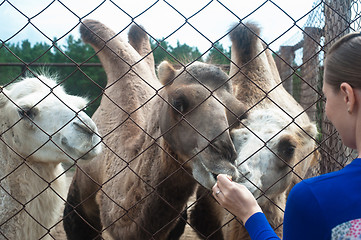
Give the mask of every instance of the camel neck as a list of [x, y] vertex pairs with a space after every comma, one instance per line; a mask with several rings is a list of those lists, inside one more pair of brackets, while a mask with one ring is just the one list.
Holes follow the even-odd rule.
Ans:
[[[152, 233], [155, 239], [165, 239], [172, 227], [163, 228], [169, 224], [176, 224], [175, 218], [176, 220], [185, 209], [187, 201], [194, 191], [196, 186], [196, 182], [188, 171], [178, 162], [180, 161], [174, 153], [174, 152], [169, 149], [167, 145], [162, 144], [163, 148], [163, 153], [161, 159], [162, 163], [153, 165], [151, 172], [158, 171], [157, 177], [148, 184], [152, 186], [151, 192], [144, 200], [142, 204], [143, 208], [142, 212], [148, 213], [139, 219], [143, 224], [143, 226], [148, 226], [147, 231], [149, 233], [143, 232], [148, 236], [144, 236], [144, 239], [150, 237], [146, 234]], [[153, 219], [157, 219], [157, 221], [153, 221]]]

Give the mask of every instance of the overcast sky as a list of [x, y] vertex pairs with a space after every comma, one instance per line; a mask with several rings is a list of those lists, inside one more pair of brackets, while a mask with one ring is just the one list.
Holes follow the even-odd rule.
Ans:
[[[135, 22], [144, 26], [151, 36], [158, 39], [170, 36], [167, 40], [170, 44], [175, 45], [177, 41], [196, 47], [201, 51], [206, 51], [211, 45], [211, 41], [219, 40], [226, 48], [230, 43], [228, 37], [223, 37], [232, 24], [239, 21], [236, 15], [245, 22], [249, 21], [258, 22], [262, 29], [261, 35], [265, 41], [269, 43], [273, 41], [293, 26], [291, 30], [272, 44], [271, 49], [276, 50], [300, 29], [294, 26], [296, 20], [299, 27], [303, 27], [308, 17], [302, 17], [311, 10], [315, 0], [275, 0], [271, 1], [259, 0], [225, 0], [221, 1], [199, 0], [168, 0], [169, 6], [165, 1], [145, 0], [63, 0], [59, 1], [43, 0], [9, 0], [0, 2], [0, 40], [14, 43], [28, 38], [32, 43], [41, 42], [51, 43], [43, 34], [51, 39], [55, 37], [64, 39], [70, 34], [79, 37], [78, 28], [79, 18], [89, 18], [99, 20], [117, 32], [127, 27], [131, 22], [133, 17]], [[37, 27], [26, 25], [29, 21]], [[175, 34], [171, 35], [178, 27], [181, 27]], [[185, 16], [189, 23], [182, 26], [185, 22]], [[195, 27], [199, 32], [193, 29], [189, 24]], [[276, 3], [283, 11], [277, 8]], [[176, 9], [175, 11], [170, 5]], [[183, 15], [182, 17], [177, 11]]]

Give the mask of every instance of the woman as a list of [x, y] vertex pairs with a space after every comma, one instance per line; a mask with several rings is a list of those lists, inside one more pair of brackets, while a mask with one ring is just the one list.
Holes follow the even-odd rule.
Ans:
[[[351, 33], [338, 40], [329, 50], [324, 66], [324, 73], [323, 92], [326, 98], [325, 113], [339, 133], [344, 145], [357, 150], [360, 155], [351, 163], [341, 170], [305, 180], [297, 184], [291, 191], [288, 198], [285, 211], [283, 230], [285, 240], [340, 239], [361, 239], [361, 33]], [[213, 195], [220, 204], [234, 214], [243, 222], [252, 239], [252, 240], [279, 239], [270, 226], [255, 199], [245, 186], [233, 182], [224, 175], [219, 175], [213, 189]]]

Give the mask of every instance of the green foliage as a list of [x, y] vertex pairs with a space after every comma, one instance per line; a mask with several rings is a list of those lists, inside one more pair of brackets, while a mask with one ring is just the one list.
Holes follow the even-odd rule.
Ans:
[[227, 50], [223, 48], [223, 45], [218, 42], [215, 42], [210, 50], [206, 61], [213, 64], [230, 64], [231, 52], [230, 47], [227, 52]]
[[170, 62], [174, 62], [174, 58], [171, 56], [170, 51], [171, 51], [170, 48], [169, 44], [164, 39], [160, 40], [155, 40], [151, 39], [150, 41], [151, 49], [153, 50], [153, 54], [155, 63], [155, 65], [159, 65], [162, 61], [166, 60]]
[[180, 62], [186, 64], [195, 60], [202, 61], [201, 54], [197, 47], [191, 47], [185, 44], [180, 44], [180, 42], [178, 40], [177, 43], [176, 47], [170, 47], [171, 52], [174, 57]]
[[180, 44], [179, 40], [178, 42], [177, 40], [177, 45], [174, 47], [170, 46], [169, 43], [164, 40], [165, 39], [159, 40], [152, 40], [152, 38], [150, 42], [151, 44], [151, 48], [153, 49], [153, 53], [156, 65], [160, 64], [162, 61], [166, 60], [172, 63], [179, 64], [179, 63], [186, 64], [193, 61], [197, 60], [198, 61], [203, 61], [202, 59], [202, 55], [199, 50], [195, 47], [191, 47], [186, 44]]
[[[81, 96], [86, 96], [90, 102], [86, 112], [91, 116], [99, 105], [103, 90], [106, 84], [106, 76], [103, 68], [94, 66], [83, 66], [82, 63], [101, 63], [91, 46], [85, 44], [79, 39], [75, 39], [70, 35], [66, 40], [65, 46], [59, 46], [57, 39], [53, 39], [53, 45], [49, 45], [45, 43], [36, 43], [33, 45], [27, 40], [14, 44], [0, 42], [0, 63], [11, 63], [18, 64], [18, 66], [0, 66], [0, 85], [6, 85], [21, 78], [26, 75], [31, 77], [35, 74], [44, 73], [58, 76], [58, 80], [62, 83], [70, 94]], [[198, 48], [179, 43], [178, 41], [176, 47], [170, 46], [168, 42], [163, 39], [161, 40], [151, 40], [151, 44], [156, 66], [162, 61], [167, 60], [176, 64], [181, 63], [186, 64], [195, 60], [202, 61], [202, 55]], [[229, 64], [229, 60], [224, 55], [230, 58], [230, 51], [226, 51], [221, 44], [217, 42], [210, 50], [207, 60], [214, 64]], [[63, 64], [59, 67], [55, 64]]]
[[[106, 83], [106, 76], [103, 67], [90, 67], [82, 66], [82, 62], [93, 63], [100, 63], [99, 59], [95, 56], [95, 52], [89, 45], [85, 45], [80, 39], [76, 40], [70, 35], [65, 46], [58, 46], [55, 38], [53, 46], [43, 43], [37, 43], [32, 46], [28, 40], [24, 40], [19, 44], [5, 44], [0, 47], [0, 63], [27, 63], [28, 67], [20, 66], [0, 66], [0, 85], [5, 85], [17, 80], [23, 76], [27, 75], [31, 77], [35, 74], [42, 73], [58, 76], [58, 80], [63, 83], [67, 91], [71, 94], [81, 96], [86, 96], [90, 102], [86, 110], [89, 115], [93, 114], [100, 102], [101, 95]], [[56, 63], [69, 65], [63, 66], [51, 66]], [[40, 67], [36, 63], [41, 63]]]
[[[151, 39], [150, 41], [156, 65], [165, 60], [175, 64], [180, 64], [178, 63], [186, 64], [195, 60], [199, 61], [203, 61], [202, 54], [197, 47], [191, 47], [186, 44], [182, 44], [178, 41], [176, 46], [173, 47], [166, 41], [164, 39], [156, 40]], [[228, 65], [230, 62], [231, 53], [229, 48], [227, 51], [220, 42], [215, 42], [206, 57], [206, 62], [214, 64], [224, 64]]]

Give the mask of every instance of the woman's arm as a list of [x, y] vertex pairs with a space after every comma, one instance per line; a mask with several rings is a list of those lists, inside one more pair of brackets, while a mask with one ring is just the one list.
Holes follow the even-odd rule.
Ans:
[[226, 175], [220, 174], [217, 178], [217, 183], [213, 187], [213, 195], [220, 205], [225, 208], [231, 212], [235, 215], [244, 223], [247, 230], [250, 235], [252, 240], [279, 240], [278, 236], [277, 236], [268, 222], [260, 207], [250, 191], [243, 185], [233, 182]]
[[255, 213], [263, 211], [259, 206], [257, 202], [251, 192], [243, 185], [236, 183], [232, 181], [224, 174], [220, 174], [217, 178], [217, 183], [213, 187], [213, 195], [218, 202], [219, 202], [221, 206], [225, 208], [231, 212], [235, 215], [244, 223]]

